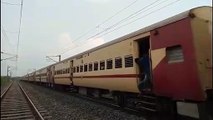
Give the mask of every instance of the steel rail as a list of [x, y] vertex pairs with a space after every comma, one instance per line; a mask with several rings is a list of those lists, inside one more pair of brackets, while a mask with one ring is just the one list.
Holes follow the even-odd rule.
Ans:
[[32, 109], [37, 118], [37, 119], [41, 120], [45, 120], [44, 119], [41, 114], [33, 103], [32, 101], [24, 90], [22, 86], [18, 83], [19, 86], [25, 97], [30, 105], [30, 106]]
[[11, 86], [12, 86], [13, 82], [11, 82], [9, 86], [5, 89], [4, 90], [4, 91], [1, 95], [1, 100], [2, 100], [8, 91]]

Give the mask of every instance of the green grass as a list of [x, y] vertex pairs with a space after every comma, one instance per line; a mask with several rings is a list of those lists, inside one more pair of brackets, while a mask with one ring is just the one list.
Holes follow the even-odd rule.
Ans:
[[0, 82], [1, 86], [3, 86], [9, 83], [10, 82], [9, 77], [5, 76], [1, 76], [1, 84]]

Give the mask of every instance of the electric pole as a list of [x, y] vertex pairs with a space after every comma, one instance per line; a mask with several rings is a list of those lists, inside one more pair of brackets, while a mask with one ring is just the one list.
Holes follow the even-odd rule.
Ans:
[[[51, 60], [55, 62], [60, 62], [61, 60], [61, 55], [58, 55], [54, 56], [46, 56], [47, 60]], [[58, 57], [60, 59], [57, 61], [55, 60], [50, 57]]]
[[7, 66], [7, 76], [8, 78], [9, 70], [10, 66]]

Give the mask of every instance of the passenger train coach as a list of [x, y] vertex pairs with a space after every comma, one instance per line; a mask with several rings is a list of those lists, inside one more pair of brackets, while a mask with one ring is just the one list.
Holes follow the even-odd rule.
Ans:
[[[212, 15], [211, 17], [212, 7], [204, 6], [202, 7], [198, 7], [172, 17], [117, 39], [110, 42], [69, 58], [48, 66], [24, 76], [22, 80], [29, 81], [33, 81], [39, 83], [48, 85], [52, 87], [70, 88], [74, 89], [81, 94], [90, 95], [97, 97], [104, 96], [108, 96], [116, 99], [121, 106], [125, 106], [126, 102], [130, 98], [137, 98], [141, 95], [149, 95], [156, 96], [159, 104], [163, 106], [167, 105], [166, 110], [168, 112], [175, 108], [178, 114], [194, 117], [210, 117], [209, 108], [205, 109], [199, 106], [207, 106], [212, 105], [213, 90], [212, 73]], [[149, 58], [149, 65], [150, 87], [145, 84], [146, 89], [139, 87], [146, 78], [144, 78], [144, 68], [139, 65], [136, 61], [137, 58], [141, 58], [143, 54], [147, 54]], [[183, 112], [181, 110], [188, 105], [188, 111]], [[204, 110], [207, 115], [202, 116], [200, 112]], [[171, 105], [167, 103], [176, 103]], [[211, 106], [211, 111], [213, 107]]]

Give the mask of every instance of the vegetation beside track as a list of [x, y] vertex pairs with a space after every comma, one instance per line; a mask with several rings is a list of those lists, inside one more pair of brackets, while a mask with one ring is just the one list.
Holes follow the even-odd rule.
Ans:
[[0, 81], [1, 88], [9, 84], [11, 80], [10, 81], [10, 77], [6, 76], [1, 76], [1, 83]]

